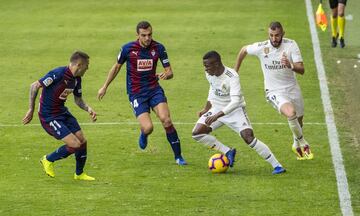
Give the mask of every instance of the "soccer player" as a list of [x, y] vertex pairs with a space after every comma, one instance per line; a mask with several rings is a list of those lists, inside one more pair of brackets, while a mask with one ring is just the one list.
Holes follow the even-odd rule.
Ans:
[[235, 161], [236, 149], [231, 149], [222, 143], [209, 133], [225, 124], [227, 126], [239, 134], [248, 145], [253, 149], [265, 160], [273, 166], [273, 174], [279, 174], [285, 172], [285, 170], [265, 143], [264, 143], [255, 137], [253, 130], [245, 109], [245, 101], [242, 93], [238, 74], [233, 70], [223, 65], [219, 54], [215, 51], [210, 51], [203, 56], [203, 64], [206, 72], [205, 74], [210, 86], [207, 102], [205, 106], [198, 114], [199, 118], [192, 132], [193, 139], [204, 144], [204, 145], [222, 152], [228, 157], [230, 167], [232, 167]]
[[302, 128], [303, 124], [304, 106], [301, 91], [296, 79], [295, 73], [303, 75], [304, 73], [304, 67], [302, 58], [299, 47], [295, 41], [283, 37], [285, 33], [282, 26], [279, 22], [272, 22], [269, 26], [268, 31], [269, 39], [265, 41], [256, 43], [242, 47], [237, 57], [235, 66], [235, 70], [239, 71], [240, 66], [247, 54], [256, 55], [260, 60], [261, 65], [264, 77], [265, 91], [267, 101], [278, 111], [287, 118], [289, 126], [293, 134], [294, 140], [292, 148], [299, 160], [313, 159], [309, 144], [304, 138]]
[[[337, 45], [337, 39], [339, 38], [340, 43], [340, 47], [343, 48], [345, 47], [344, 37], [345, 25], [345, 8], [347, 0], [329, 0], [330, 7], [332, 11], [331, 21], [332, 37], [331, 47], [336, 47]], [[337, 29], [338, 30], [340, 31], [338, 33]]]
[[[140, 125], [139, 148], [144, 149], [147, 147], [148, 137], [153, 131], [153, 124], [150, 115], [150, 108], [154, 111], [161, 122], [165, 130], [167, 139], [171, 146], [175, 156], [175, 162], [179, 165], [185, 165], [187, 164], [181, 154], [181, 150], [180, 141], [176, 130], [171, 120], [166, 98], [163, 90], [158, 81], [159, 79], [166, 80], [173, 78], [173, 74], [165, 47], [160, 43], [152, 39], [152, 27], [148, 21], [140, 21], [136, 28], [137, 36], [137, 40], [126, 44], [122, 47], [115, 63], [112, 67], [103, 86], [98, 90], [98, 99], [101, 100], [106, 93], [108, 87], [117, 75], [124, 63], [126, 62], [127, 76], [126, 82], [127, 86], [127, 94], [135, 115]], [[155, 70], [159, 59], [165, 71], [157, 74]]]
[[37, 94], [41, 87], [42, 91], [40, 98], [40, 105], [38, 113], [41, 124], [47, 133], [59, 140], [62, 140], [65, 144], [50, 154], [43, 156], [40, 161], [46, 174], [51, 177], [55, 177], [55, 174], [53, 165], [55, 161], [65, 158], [74, 153], [76, 161], [76, 171], [74, 175], [74, 179], [79, 180], [95, 180], [95, 178], [89, 176], [83, 171], [87, 157], [87, 141], [75, 117], [69, 111], [64, 105], [67, 98], [72, 92], [74, 95], [75, 103], [82, 109], [89, 113], [92, 121], [96, 121], [96, 112], [82, 100], [81, 78], [85, 73], [88, 68], [89, 62], [89, 57], [85, 52], [77, 51], [71, 55], [69, 65], [53, 69], [40, 79], [31, 84], [30, 92], [29, 109], [23, 119], [23, 124], [27, 124], [31, 122], [33, 116]]

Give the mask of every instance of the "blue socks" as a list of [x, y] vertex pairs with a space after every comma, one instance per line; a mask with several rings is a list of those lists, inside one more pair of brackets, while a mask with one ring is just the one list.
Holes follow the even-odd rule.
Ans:
[[181, 157], [181, 150], [180, 141], [176, 130], [173, 125], [170, 126], [165, 128], [167, 139], [171, 146], [175, 156], [175, 160], [176, 159], [180, 157]]
[[79, 175], [82, 173], [83, 173], [83, 169], [85, 165], [87, 157], [87, 143], [81, 145], [81, 147], [77, 149], [75, 153], [76, 163], [76, 174]]
[[48, 155], [46, 157], [48, 161], [53, 162], [67, 157], [73, 153], [74, 153], [74, 149], [67, 146], [68, 145], [64, 145], [60, 147], [52, 153]]
[[147, 139], [148, 135], [143, 133], [142, 130], [139, 138], [139, 146], [143, 151], [147, 146]]
[[64, 145], [58, 148], [57, 150], [50, 154], [46, 156], [46, 159], [51, 162], [54, 162], [61, 159], [66, 158], [70, 155], [74, 153], [75, 153], [76, 165], [76, 174], [79, 175], [82, 173], [83, 173], [83, 169], [85, 165], [87, 157], [87, 143], [81, 145], [81, 147], [77, 149], [69, 147], [66, 145]]

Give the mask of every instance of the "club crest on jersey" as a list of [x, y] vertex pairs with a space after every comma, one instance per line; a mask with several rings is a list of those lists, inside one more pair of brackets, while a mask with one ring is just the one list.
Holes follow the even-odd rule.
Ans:
[[267, 54], [269, 53], [269, 47], [264, 47], [264, 53]]
[[44, 81], [43, 79], [43, 84], [47, 87], [51, 84], [53, 83], [53, 79], [50, 77], [46, 78]]
[[137, 62], [137, 71], [147, 71], [152, 70], [153, 66], [153, 59], [138, 59]]
[[264, 47], [264, 51], [265, 57], [266, 59], [268, 57], [269, 49], [269, 47]]
[[152, 50], [151, 53], [152, 56], [155, 56], [156, 53], [155, 50]]

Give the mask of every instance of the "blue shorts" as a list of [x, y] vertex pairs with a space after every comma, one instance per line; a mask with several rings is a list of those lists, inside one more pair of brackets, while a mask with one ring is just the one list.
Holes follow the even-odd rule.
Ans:
[[71, 113], [67, 112], [67, 113], [57, 116], [52, 119], [46, 121], [42, 118], [39, 116], [40, 117], [40, 121], [42, 126], [48, 134], [54, 137], [59, 140], [62, 139], [71, 133], [75, 133], [81, 129], [76, 119]]
[[141, 114], [146, 112], [150, 113], [150, 106], [152, 110], [156, 105], [157, 105], [163, 102], [167, 103], [167, 101], [166, 97], [162, 88], [156, 88], [155, 90], [151, 90], [147, 95], [129, 95], [129, 99], [131, 106], [133, 109], [135, 116], [137, 117]]

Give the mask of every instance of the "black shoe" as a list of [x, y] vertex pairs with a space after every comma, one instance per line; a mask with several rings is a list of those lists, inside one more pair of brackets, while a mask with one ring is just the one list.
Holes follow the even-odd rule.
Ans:
[[337, 38], [336, 37], [332, 37], [332, 40], [331, 47], [335, 48], [337, 45]]
[[343, 48], [345, 47], [344, 38], [340, 38], [340, 47]]

